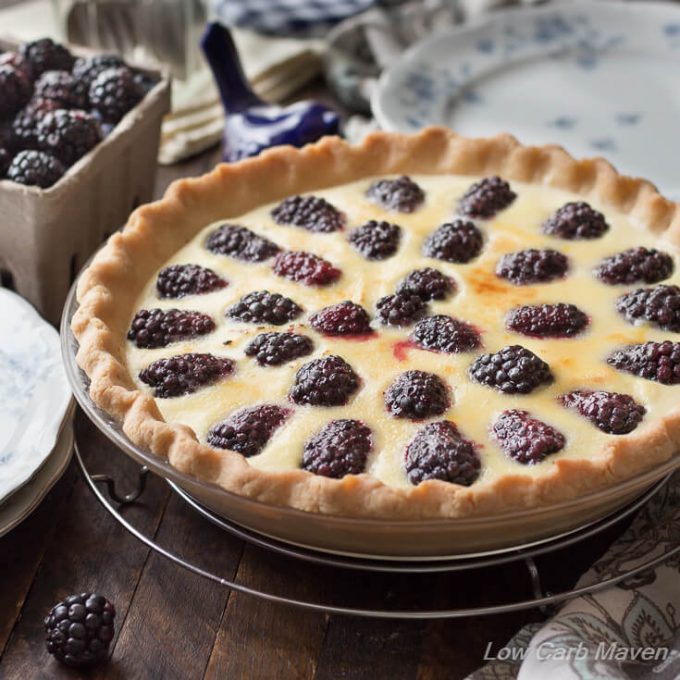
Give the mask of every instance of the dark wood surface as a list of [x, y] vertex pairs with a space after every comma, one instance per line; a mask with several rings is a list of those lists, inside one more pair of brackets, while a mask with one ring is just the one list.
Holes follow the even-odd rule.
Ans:
[[[500, 647], [524, 624], [542, 617], [534, 611], [450, 621], [390, 621], [330, 616], [287, 608], [242, 595], [186, 571], [152, 552], [126, 531], [99, 504], [73, 464], [39, 508], [26, 522], [0, 541], [0, 679], [69, 678], [79, 674], [59, 665], [45, 652], [42, 619], [53, 604], [72, 592], [97, 591], [111, 599], [117, 608], [116, 633], [110, 662], [93, 672], [91, 677], [112, 679], [293, 678], [448, 679], [462, 678], [481, 665], [488, 642]], [[290, 596], [351, 605], [442, 608], [503, 601], [532, 592], [525, 567], [517, 564], [472, 573], [428, 576], [379, 576], [316, 567], [272, 555], [229, 536], [196, 514], [160, 479], [152, 477], [140, 502], [124, 510], [125, 517], [165, 547], [237, 582]], [[74, 427], [89, 470], [114, 475], [124, 489], [133, 487], [139, 467], [113, 447], [79, 411]], [[570, 585], [613, 537], [612, 533], [538, 562], [551, 588]], [[159, 172], [158, 194], [176, 177], [200, 174], [218, 162], [216, 151]]]

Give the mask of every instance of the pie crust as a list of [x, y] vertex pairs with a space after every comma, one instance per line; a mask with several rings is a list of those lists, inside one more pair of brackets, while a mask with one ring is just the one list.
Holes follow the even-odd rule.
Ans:
[[414, 136], [376, 132], [356, 147], [330, 137], [300, 150], [284, 146], [232, 165], [221, 165], [204, 177], [175, 181], [162, 200], [136, 209], [123, 231], [112, 236], [79, 279], [77, 294], [79, 306], [71, 325], [80, 346], [76, 360], [91, 380], [90, 395], [96, 404], [121, 422], [124, 432], [136, 445], [168, 461], [178, 470], [233, 493], [266, 503], [321, 514], [366, 518], [405, 519], [486, 516], [523, 508], [543, 507], [604, 489], [671, 459], [680, 447], [680, 407], [661, 417], [645, 420], [630, 435], [608, 437], [602, 451], [588, 459], [558, 458], [542, 475], [505, 474], [489, 482], [462, 486], [432, 479], [411, 487], [391, 486], [366, 473], [333, 479], [298, 470], [268, 470], [256, 468], [237, 452], [217, 450], [199, 441], [191, 427], [165, 422], [153, 396], [138, 389], [125, 364], [126, 335], [134, 305], [143, 286], [165, 261], [194, 237], [205, 225], [241, 214], [292, 195], [333, 187], [365, 178], [396, 174], [500, 175], [507, 180], [554, 187], [594, 200], [629, 218], [676, 249], [680, 247], [680, 206], [663, 198], [650, 182], [620, 175], [603, 159], [575, 160], [559, 146], [527, 147], [506, 134], [487, 139], [465, 139], [444, 128], [429, 128]]

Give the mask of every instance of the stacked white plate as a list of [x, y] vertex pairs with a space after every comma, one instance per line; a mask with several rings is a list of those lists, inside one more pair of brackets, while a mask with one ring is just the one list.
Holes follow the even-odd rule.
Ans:
[[73, 408], [71, 393], [61, 363], [59, 335], [56, 330], [41, 318], [31, 305], [15, 294], [0, 288], [0, 537], [14, 528], [34, 510], [63, 473], [71, 458], [73, 446], [72, 414]]

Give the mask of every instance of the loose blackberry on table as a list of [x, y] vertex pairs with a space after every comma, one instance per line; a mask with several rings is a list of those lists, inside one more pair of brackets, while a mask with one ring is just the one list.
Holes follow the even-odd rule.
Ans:
[[368, 260], [381, 260], [389, 258], [397, 252], [401, 236], [402, 229], [398, 225], [383, 221], [371, 220], [350, 233], [348, 237], [349, 242]]
[[568, 258], [560, 252], [550, 249], [529, 249], [503, 255], [496, 267], [496, 275], [516, 285], [525, 285], [547, 283], [563, 278], [567, 273], [569, 266]]
[[466, 264], [478, 256], [482, 249], [484, 240], [481, 232], [472, 222], [463, 220], [456, 220], [444, 224], [426, 238], [423, 245], [423, 254], [429, 257], [452, 263]]
[[669, 341], [657, 342], [652, 341], [641, 344], [634, 344], [614, 351], [607, 359], [607, 363], [617, 369], [640, 377], [667, 385], [680, 384], [680, 342], [673, 342]]
[[196, 311], [173, 309], [143, 309], [137, 312], [132, 321], [127, 336], [138, 348], [149, 349], [163, 347], [178, 341], [197, 337], [208, 334], [214, 331], [216, 327], [214, 320], [209, 315]]
[[577, 202], [569, 202], [556, 211], [543, 225], [543, 233], [567, 240], [592, 239], [600, 238], [610, 229], [603, 214], [595, 210], [587, 202], [579, 201]]
[[240, 409], [210, 429], [207, 436], [208, 443], [215, 448], [237, 451], [246, 457], [250, 457], [259, 454], [275, 432], [287, 419], [292, 414], [292, 410], [268, 403]]
[[309, 320], [312, 327], [321, 334], [332, 336], [365, 335], [373, 332], [370, 326], [371, 319], [368, 313], [362, 306], [347, 300], [340, 303], [323, 308], [310, 316]]
[[194, 264], [177, 264], [166, 267], [159, 272], [156, 284], [156, 288], [161, 298], [180, 298], [191, 295], [207, 294], [225, 288], [229, 283], [211, 269]]
[[158, 398], [167, 398], [176, 397], [193, 393], [201, 388], [212, 384], [234, 372], [235, 364], [231, 359], [220, 357], [207, 353], [188, 353], [158, 360], [141, 371], [139, 375], [140, 380], [154, 389], [154, 396]]
[[275, 274], [295, 282], [302, 283], [309, 286], [326, 286], [335, 282], [342, 274], [341, 270], [323, 258], [311, 253], [299, 251], [285, 251], [277, 255], [272, 267]]
[[483, 385], [494, 388], [506, 394], [527, 394], [541, 386], [551, 383], [554, 379], [548, 364], [531, 351], [518, 345], [512, 345], [504, 348], [497, 352], [481, 355], [474, 361], [469, 370], [470, 377], [475, 381]]
[[360, 381], [353, 369], [344, 359], [336, 355], [315, 359], [305, 364], [297, 371], [293, 385], [290, 391], [290, 397], [295, 404], [317, 406], [342, 406], [347, 404], [352, 395], [359, 389]]
[[652, 248], [634, 247], [606, 258], [595, 269], [596, 276], [606, 284], [615, 285], [642, 283], [652, 284], [657, 283], [671, 276], [674, 270], [673, 259], [669, 254]]
[[489, 219], [512, 204], [517, 196], [512, 190], [508, 182], [497, 176], [493, 176], [484, 179], [474, 184], [467, 190], [458, 203], [458, 212], [466, 217]]
[[421, 187], [407, 176], [401, 176], [395, 179], [382, 179], [371, 184], [366, 193], [367, 197], [387, 210], [405, 213], [411, 213], [417, 210], [425, 200], [425, 194]]
[[522, 464], [536, 464], [544, 460], [548, 455], [556, 453], [565, 447], [566, 440], [563, 434], [548, 424], [532, 416], [526, 410], [515, 409], [502, 412], [493, 425], [492, 432], [494, 437], [507, 456]]
[[248, 262], [262, 262], [274, 256], [282, 250], [278, 245], [246, 228], [238, 225], [224, 224], [209, 235], [206, 241], [206, 248], [213, 253], [228, 256]]
[[437, 375], [418, 370], [409, 370], [399, 375], [391, 384], [386, 391], [384, 396], [385, 404], [388, 410], [394, 417], [418, 420], [443, 414], [449, 408], [450, 402], [448, 388], [442, 379]]
[[662, 284], [652, 288], [641, 288], [625, 294], [619, 297], [616, 302], [616, 308], [630, 323], [647, 322], [664, 330], [680, 332], [680, 288], [675, 285], [666, 285]]
[[428, 424], [419, 431], [406, 449], [405, 460], [405, 468], [408, 479], [412, 484], [417, 485], [426, 480], [438, 480], [465, 486], [469, 486], [475, 482], [479, 475], [481, 464], [474, 446], [471, 442], [463, 438], [454, 424], [448, 421], [443, 421]]
[[400, 293], [385, 296], [379, 299], [376, 305], [377, 312], [376, 315], [382, 324], [394, 326], [407, 326], [411, 325], [425, 314], [427, 310], [427, 305], [421, 298], [416, 295]]
[[102, 132], [99, 124], [93, 116], [83, 111], [75, 110], [58, 109], [49, 112], [38, 122], [37, 135], [38, 146], [43, 150], [51, 153], [58, 158], [68, 167], [73, 164], [97, 145], [102, 140]]
[[104, 597], [93, 593], [82, 593], [68, 597], [54, 606], [44, 620], [46, 647], [48, 652], [61, 662], [73, 668], [87, 667], [100, 663], [108, 658], [109, 648], [114, 636], [115, 607]]
[[511, 310], [506, 317], [506, 327], [510, 330], [527, 336], [541, 338], [563, 338], [575, 336], [583, 331], [588, 326], [589, 320], [587, 315], [573, 304], [557, 303], [555, 304], [531, 305], [518, 307]]
[[294, 333], [276, 332], [258, 334], [244, 349], [246, 356], [254, 356], [261, 366], [277, 366], [312, 353], [314, 346], [312, 340], [307, 336]]
[[560, 396], [560, 402], [564, 407], [576, 410], [581, 416], [586, 418], [601, 431], [609, 434], [622, 435], [633, 431], [642, 420], [646, 412], [645, 407], [635, 401], [630, 395], [599, 390], [577, 390]]
[[66, 170], [63, 164], [51, 154], [38, 151], [29, 150], [19, 152], [12, 160], [7, 170], [7, 178], [17, 183], [29, 186], [34, 186], [44, 189], [49, 188], [61, 179]]
[[296, 302], [278, 293], [272, 293], [268, 291], [254, 291], [244, 296], [235, 304], [227, 310], [226, 315], [235, 320], [248, 323], [263, 323], [275, 325], [282, 325], [291, 321], [300, 316], [303, 310]]
[[272, 210], [272, 217], [278, 225], [293, 225], [316, 233], [328, 233], [344, 229], [345, 220], [344, 215], [330, 203], [324, 199], [314, 196], [302, 196], [298, 195], [287, 198]]
[[325, 426], [305, 443], [301, 465], [303, 469], [318, 475], [338, 479], [350, 474], [359, 474], [365, 471], [367, 458], [372, 449], [372, 431], [361, 421], [350, 419], [333, 420]]
[[400, 282], [397, 287], [397, 292], [418, 295], [423, 301], [438, 300], [443, 300], [451, 293], [455, 291], [455, 286], [453, 280], [434, 268], [426, 267], [422, 269], [415, 270], [406, 275]]
[[433, 351], [448, 353], [459, 353], [471, 351], [481, 346], [481, 339], [479, 333], [469, 324], [446, 315], [434, 315], [426, 318], [418, 322], [410, 336], [412, 341], [421, 348]]

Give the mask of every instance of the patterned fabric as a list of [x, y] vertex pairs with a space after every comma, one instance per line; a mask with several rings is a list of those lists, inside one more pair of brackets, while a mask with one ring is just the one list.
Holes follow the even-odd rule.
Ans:
[[375, 4], [375, 0], [214, 0], [214, 10], [218, 18], [228, 25], [240, 27], [263, 33], [284, 35], [311, 34], [320, 35], [337, 23], [367, 9]]
[[[680, 676], [680, 553], [676, 553], [655, 569], [628, 578], [615, 587], [570, 601], [546, 625], [533, 624], [524, 628], [501, 649], [492, 646], [491, 662], [471, 675], [468, 680], [590, 680], [607, 678], [617, 680], [677, 680]], [[616, 577], [680, 544], [680, 473], [676, 473], [672, 480], [645, 508], [605, 555], [580, 579], [579, 584]]]

